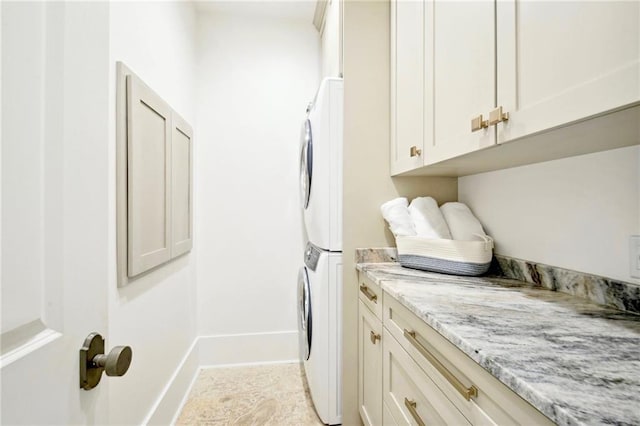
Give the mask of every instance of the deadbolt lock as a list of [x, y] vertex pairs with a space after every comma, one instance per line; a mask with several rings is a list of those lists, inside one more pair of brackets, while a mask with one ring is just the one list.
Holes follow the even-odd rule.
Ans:
[[125, 374], [129, 368], [132, 358], [132, 349], [128, 346], [115, 346], [109, 353], [105, 355], [104, 346], [104, 340], [100, 334], [93, 332], [85, 340], [83, 346], [80, 350], [80, 386], [82, 389], [89, 390], [97, 386], [104, 372], [109, 376], [121, 376]]

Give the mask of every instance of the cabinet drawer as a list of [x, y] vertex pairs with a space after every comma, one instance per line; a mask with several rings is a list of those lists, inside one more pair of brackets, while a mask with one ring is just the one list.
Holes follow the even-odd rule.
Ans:
[[382, 407], [382, 326], [381, 320], [375, 317], [371, 311], [360, 300], [359, 305], [359, 325], [358, 336], [359, 340], [358, 349], [359, 360], [358, 383], [358, 399], [359, 411], [363, 424], [367, 426], [377, 426], [381, 424], [383, 416]]
[[413, 360], [389, 332], [385, 328], [383, 337], [384, 341], [383, 380], [384, 401], [388, 406], [392, 416], [402, 424], [406, 423], [420, 425], [431, 424], [446, 425], [470, 425], [468, 421], [459, 410]]
[[491, 423], [516, 425], [521, 424], [526, 425], [539, 424], [549, 425], [553, 424], [549, 419], [499, 381], [441, 335], [392, 297], [386, 296], [384, 306], [384, 326], [415, 361], [420, 368], [472, 424], [484, 424]]
[[368, 278], [364, 273], [359, 272], [358, 276], [359, 278], [359, 297], [363, 302], [374, 314], [378, 319], [382, 320], [382, 295], [383, 293], [381, 287]]

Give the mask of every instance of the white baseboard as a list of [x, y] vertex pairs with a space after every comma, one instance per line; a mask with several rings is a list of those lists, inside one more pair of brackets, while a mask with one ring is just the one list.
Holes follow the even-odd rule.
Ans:
[[147, 425], [163, 425], [174, 424], [176, 419], [184, 404], [193, 384], [197, 377], [200, 369], [199, 364], [198, 349], [199, 339], [197, 336], [172, 376], [142, 424]]
[[279, 332], [221, 335], [200, 336], [196, 338], [184, 357], [143, 423], [150, 425], [161, 425], [174, 424], [184, 405], [201, 368], [230, 366], [246, 364], [267, 364], [291, 362], [299, 362], [298, 343], [298, 331], [293, 331]]
[[298, 330], [292, 331], [244, 334], [200, 336], [200, 367], [206, 367], [243, 364], [259, 364], [299, 360], [298, 347]]

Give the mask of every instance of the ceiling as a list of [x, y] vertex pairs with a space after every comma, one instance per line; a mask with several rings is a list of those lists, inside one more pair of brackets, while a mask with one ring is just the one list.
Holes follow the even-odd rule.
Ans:
[[194, 0], [197, 12], [212, 13], [228, 13], [257, 15], [272, 18], [299, 19], [311, 23], [313, 20], [316, 2], [315, 0], [228, 0], [221, 1], [216, 0]]

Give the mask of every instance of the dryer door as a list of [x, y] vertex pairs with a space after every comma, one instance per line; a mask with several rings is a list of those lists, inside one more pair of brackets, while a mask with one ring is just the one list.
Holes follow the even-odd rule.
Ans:
[[306, 267], [302, 267], [299, 272], [298, 279], [298, 295], [299, 335], [299, 342], [301, 356], [304, 362], [309, 359], [312, 342], [312, 322], [311, 299], [310, 287], [307, 269]]
[[300, 170], [300, 181], [301, 201], [303, 209], [307, 209], [311, 193], [312, 176], [313, 168], [313, 142], [311, 124], [310, 120], [308, 118], [303, 124], [301, 137]]

